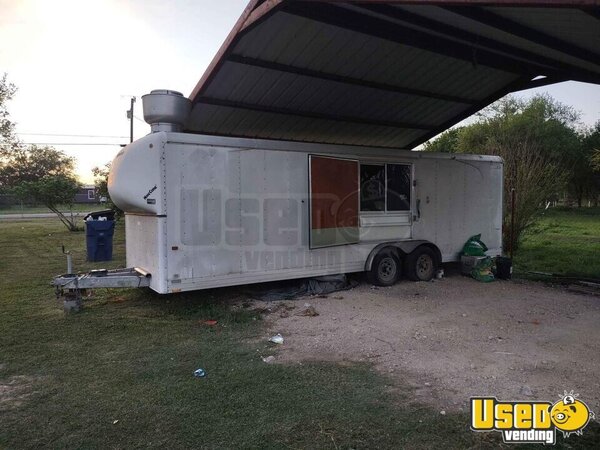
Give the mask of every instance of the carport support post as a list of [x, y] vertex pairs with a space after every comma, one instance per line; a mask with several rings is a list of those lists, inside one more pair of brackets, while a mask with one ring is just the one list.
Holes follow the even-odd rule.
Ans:
[[513, 259], [515, 242], [514, 241], [515, 218], [516, 191], [513, 187], [511, 190], [511, 220], [510, 237], [510, 241], [509, 245], [510, 245], [509, 253], [511, 260]]

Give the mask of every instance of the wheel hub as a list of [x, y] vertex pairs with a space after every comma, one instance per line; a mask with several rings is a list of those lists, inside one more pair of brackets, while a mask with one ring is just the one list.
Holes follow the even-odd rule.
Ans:
[[425, 279], [430, 277], [433, 269], [433, 261], [431, 256], [425, 254], [420, 256], [417, 260], [417, 273], [419, 277]]
[[379, 276], [382, 280], [388, 281], [393, 279], [396, 275], [397, 271], [397, 265], [392, 257], [387, 257], [382, 259], [380, 263], [378, 268]]

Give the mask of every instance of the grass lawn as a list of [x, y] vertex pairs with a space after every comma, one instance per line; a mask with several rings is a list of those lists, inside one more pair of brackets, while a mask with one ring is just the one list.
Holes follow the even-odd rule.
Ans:
[[[51, 276], [64, 271], [65, 261], [59, 250], [62, 244], [73, 251], [77, 270], [99, 267], [104, 264], [84, 264], [84, 233], [69, 233], [55, 219], [23, 222], [0, 222], [0, 294], [0, 368], [0, 448], [64, 447], [77, 448], [201, 447], [210, 448], [395, 448], [405, 445], [424, 448], [446, 446], [462, 447], [482, 443], [482, 437], [468, 430], [468, 416], [445, 415], [418, 405], [402, 405], [411, 393], [396, 386], [366, 365], [305, 364], [290, 366], [264, 364], [259, 357], [276, 352], [265, 344], [268, 335], [257, 313], [228, 305], [231, 289], [163, 297], [146, 290], [105, 291], [87, 304], [83, 313], [65, 317], [48, 284]], [[122, 223], [117, 227], [114, 267], [124, 264]], [[200, 366], [207, 371], [207, 378], [194, 378], [191, 373]], [[203, 319], [218, 319], [216, 328], [201, 325]]]
[[567, 209], [558, 208], [547, 210], [538, 221], [524, 236], [519, 249], [515, 256], [515, 272], [520, 275], [526, 275], [526, 271], [537, 271], [577, 277], [600, 278], [600, 208], [581, 208]]
[[[259, 358], [277, 352], [265, 343], [268, 335], [257, 313], [231, 305], [234, 289], [224, 289], [172, 296], [158, 296], [147, 290], [99, 291], [95, 300], [88, 301], [83, 313], [65, 316], [49, 285], [51, 276], [64, 271], [65, 263], [59, 247], [63, 244], [73, 251], [76, 269], [83, 270], [104, 265], [84, 263], [84, 233], [69, 233], [57, 220], [0, 222], [0, 324], [0, 448], [186, 448], [466, 448], [496, 447], [500, 442], [496, 433], [473, 433], [468, 429], [469, 415], [441, 414], [436, 410], [410, 402], [411, 390], [381, 375], [365, 364], [304, 363], [300, 365], [267, 365]], [[116, 259], [110, 266], [124, 265], [123, 224], [119, 222], [115, 241]], [[567, 440], [571, 447], [592, 446], [599, 434], [587, 433], [581, 438]], [[207, 378], [194, 378], [191, 373], [200, 366], [206, 370]], [[208, 318], [218, 320], [218, 325], [210, 328], [201, 323]]]

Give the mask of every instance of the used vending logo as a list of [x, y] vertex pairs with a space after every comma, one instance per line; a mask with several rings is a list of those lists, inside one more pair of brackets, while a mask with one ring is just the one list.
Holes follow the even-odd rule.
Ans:
[[561, 399], [553, 404], [549, 402], [528, 401], [506, 402], [500, 402], [494, 397], [471, 397], [471, 430], [480, 432], [495, 431], [502, 433], [504, 443], [531, 443], [556, 444], [556, 432], [560, 430], [565, 438], [572, 434], [581, 435], [590, 420], [594, 418], [594, 414], [584, 402], [578, 399], [576, 393], [565, 391]]

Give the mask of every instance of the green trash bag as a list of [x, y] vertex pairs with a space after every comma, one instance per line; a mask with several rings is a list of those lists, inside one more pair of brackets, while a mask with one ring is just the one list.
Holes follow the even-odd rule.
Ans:
[[491, 282], [495, 280], [494, 275], [492, 271], [494, 264], [492, 258], [486, 257], [478, 262], [475, 266], [470, 273], [471, 277], [481, 282]]
[[485, 253], [488, 249], [486, 245], [481, 241], [481, 234], [473, 236], [469, 238], [463, 247], [463, 254], [467, 256], [485, 256]]

